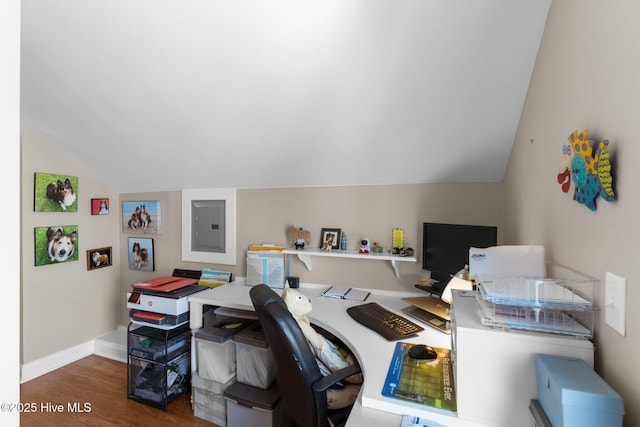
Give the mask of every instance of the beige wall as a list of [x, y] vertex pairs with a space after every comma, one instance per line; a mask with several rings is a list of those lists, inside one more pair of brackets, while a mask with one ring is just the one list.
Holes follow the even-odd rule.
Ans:
[[[392, 228], [401, 227], [405, 229], [406, 246], [417, 249], [418, 263], [401, 263], [401, 277], [396, 280], [390, 263], [377, 261], [327, 258], [313, 258], [313, 271], [309, 271], [299, 260], [290, 258], [290, 273], [309, 283], [339, 284], [380, 289], [412, 289], [417, 279], [427, 274], [421, 268], [422, 223], [426, 221], [498, 225], [500, 240], [504, 221], [503, 185], [498, 183], [488, 184], [449, 184], [268, 189], [241, 189], [237, 191], [237, 266], [217, 265], [212, 267], [232, 272], [243, 278], [246, 274], [246, 250], [250, 244], [267, 242], [287, 244], [286, 228], [291, 225], [303, 227], [312, 233], [311, 246], [318, 246], [321, 227], [341, 228], [347, 235], [349, 249], [356, 249], [360, 238], [365, 236], [389, 248]], [[170, 275], [174, 268], [201, 269], [203, 264], [181, 261], [181, 192], [176, 192], [121, 194], [121, 201], [159, 200], [162, 205], [162, 234], [153, 236], [155, 256], [156, 269], [154, 273], [135, 271], [128, 268], [126, 251], [122, 250], [120, 256], [122, 294], [126, 293], [131, 283], [158, 275]], [[127, 238], [134, 236], [120, 232], [120, 248], [127, 248]], [[127, 322], [127, 315], [123, 305], [120, 322]]]
[[[638, 261], [638, 249], [640, 242], [640, 193], [637, 186], [640, 181], [640, 171], [636, 165], [639, 154], [637, 122], [640, 112], [640, 30], [636, 22], [640, 14], [640, 2], [604, 2], [596, 0], [564, 0], [553, 2], [507, 172], [506, 183], [507, 236], [516, 243], [538, 243], [544, 245], [548, 255], [556, 261], [598, 278], [601, 282], [596, 294], [599, 308], [604, 308], [604, 279], [607, 271], [627, 278], [627, 333], [625, 338], [603, 323], [603, 311], [599, 313], [596, 331], [596, 370], [625, 398], [625, 426], [640, 425], [640, 410], [635, 403], [640, 402], [640, 369], [637, 364], [640, 353], [640, 313], [635, 306], [640, 300]], [[563, 193], [556, 181], [563, 145], [572, 131], [588, 129], [590, 137], [598, 141], [608, 138], [614, 171], [617, 200], [611, 204], [598, 197], [595, 213], [573, 201], [573, 184], [568, 194]]]
[[[55, 147], [51, 140], [24, 124], [21, 129], [22, 183], [22, 226], [21, 230], [22, 250], [22, 286], [21, 290], [22, 308], [22, 350], [21, 359], [23, 364], [88, 341], [115, 329], [121, 321], [118, 317], [122, 304], [119, 264], [91, 271], [87, 271], [86, 250], [111, 246], [113, 255], [119, 254], [119, 241], [117, 237], [118, 195], [98, 178]], [[75, 261], [34, 267], [34, 228], [53, 225], [77, 225], [79, 260]], [[77, 176], [79, 182], [77, 194], [78, 212], [34, 212], [34, 172]], [[110, 198], [112, 212], [108, 215], [92, 216], [90, 210], [90, 198]]]

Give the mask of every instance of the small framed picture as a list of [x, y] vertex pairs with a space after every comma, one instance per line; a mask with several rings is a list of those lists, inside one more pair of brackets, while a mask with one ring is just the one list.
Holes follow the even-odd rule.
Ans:
[[341, 229], [337, 228], [322, 228], [321, 233], [320, 248], [324, 250], [339, 249]]
[[155, 271], [154, 259], [153, 240], [152, 238], [128, 238], [128, 257], [129, 267], [132, 270], [147, 271]]
[[92, 249], [86, 251], [87, 259], [87, 270], [93, 270], [105, 267], [112, 266], [112, 247], [105, 247], [103, 248]]
[[109, 198], [91, 198], [91, 215], [109, 215]]

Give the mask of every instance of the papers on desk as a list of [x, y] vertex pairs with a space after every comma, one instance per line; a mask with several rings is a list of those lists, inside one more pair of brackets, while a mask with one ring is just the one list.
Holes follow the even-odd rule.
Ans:
[[403, 342], [397, 342], [382, 392], [382, 396], [409, 401], [445, 411], [449, 414], [457, 410], [457, 405], [452, 368], [449, 349], [432, 346], [438, 354], [437, 359], [430, 361], [413, 359], [408, 355], [408, 351], [414, 344]]
[[353, 300], [358, 301], [365, 301], [370, 294], [370, 292], [363, 290], [340, 286], [332, 286], [323, 292], [322, 296], [339, 299]]

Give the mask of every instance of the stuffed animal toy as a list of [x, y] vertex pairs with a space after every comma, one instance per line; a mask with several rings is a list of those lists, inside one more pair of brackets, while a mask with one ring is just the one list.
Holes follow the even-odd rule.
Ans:
[[[355, 363], [353, 356], [344, 349], [340, 349], [325, 337], [317, 332], [311, 325], [307, 316], [312, 310], [311, 300], [302, 293], [285, 285], [282, 295], [284, 301], [292, 315], [300, 327], [317, 359], [320, 369], [325, 375]], [[363, 380], [362, 374], [357, 374], [345, 379], [344, 388], [332, 388], [327, 391], [327, 401], [329, 409], [337, 409], [346, 407], [354, 403]]]

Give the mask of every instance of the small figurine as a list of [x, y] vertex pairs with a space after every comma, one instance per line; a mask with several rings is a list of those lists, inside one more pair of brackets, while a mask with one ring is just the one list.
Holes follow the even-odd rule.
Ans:
[[287, 230], [289, 236], [290, 244], [295, 246], [295, 249], [304, 249], [305, 244], [309, 244], [311, 235], [309, 231], [305, 230], [301, 227], [290, 226]]
[[375, 253], [381, 253], [383, 252], [383, 248], [381, 245], [380, 247], [378, 242], [374, 242], [373, 245], [372, 252]]
[[370, 252], [370, 239], [366, 237], [365, 237], [361, 239], [361, 246], [359, 250], [359, 253], [362, 254], [369, 254]]

